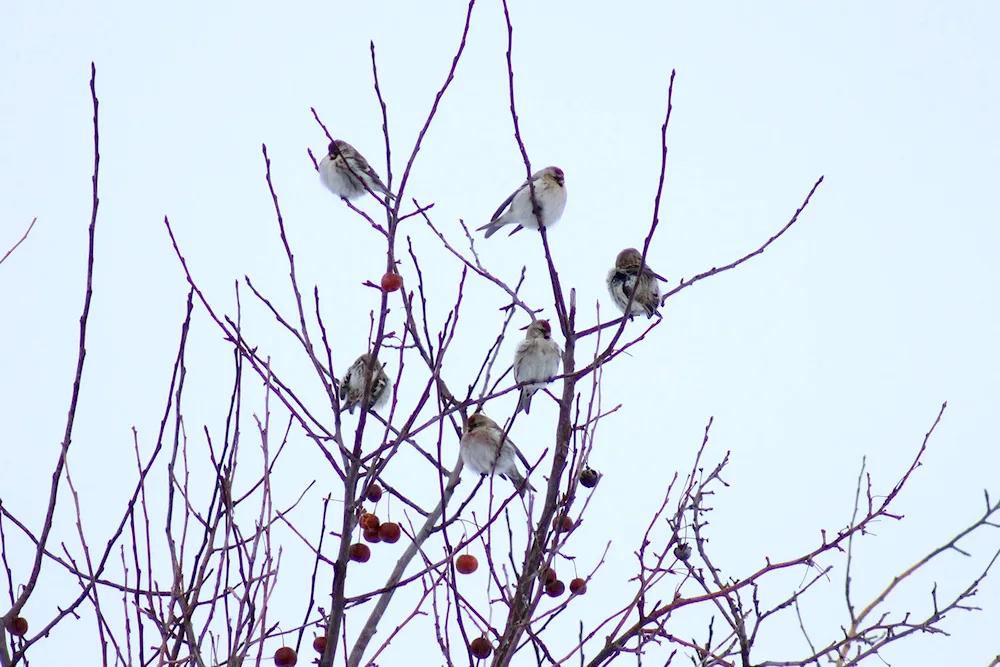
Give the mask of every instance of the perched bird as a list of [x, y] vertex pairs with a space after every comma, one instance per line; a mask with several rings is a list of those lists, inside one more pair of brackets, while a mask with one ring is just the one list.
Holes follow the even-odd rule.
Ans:
[[[340, 383], [340, 398], [349, 412], [353, 414], [354, 408], [362, 403], [363, 394], [365, 383], [365, 370], [372, 356], [366, 353], [360, 356], [348, 369]], [[390, 383], [389, 379], [383, 368], [376, 358], [374, 364], [371, 382], [369, 408], [378, 408], [384, 406], [389, 396], [388, 388]]]
[[[659, 281], [667, 282], [667, 280], [653, 271], [648, 265], [643, 265], [641, 252], [634, 248], [627, 248], [617, 255], [614, 268], [609, 271], [607, 278], [607, 286], [612, 299], [621, 311], [630, 317], [639, 314], [645, 314], [650, 318], [656, 313], [660, 303]], [[630, 297], [634, 290], [635, 294], [629, 313], [625, 312]]]
[[529, 414], [531, 398], [535, 391], [549, 384], [557, 373], [560, 365], [562, 352], [560, 347], [551, 337], [551, 327], [548, 320], [535, 320], [528, 325], [525, 339], [519, 343], [515, 353], [513, 369], [516, 384], [522, 386], [519, 404], [517, 409]]
[[[531, 180], [534, 185], [535, 197], [540, 209], [542, 224], [546, 228], [550, 227], [559, 220], [565, 208], [567, 196], [563, 169], [550, 165], [532, 175]], [[487, 239], [502, 227], [511, 224], [517, 225], [510, 235], [514, 234], [522, 228], [538, 229], [538, 222], [534, 213], [531, 198], [531, 189], [527, 180], [503, 202], [494, 214], [490, 222], [476, 231], [487, 230], [485, 235]]]
[[475, 413], [468, 418], [460, 444], [461, 458], [465, 465], [474, 472], [484, 475], [495, 473], [510, 479], [517, 489], [522, 498], [527, 491], [536, 491], [529, 481], [521, 475], [516, 466], [516, 457], [523, 457], [509, 438], [505, 438], [501, 448], [500, 443], [502, 430], [497, 423], [482, 413]]
[[389, 199], [395, 198], [368, 162], [354, 147], [342, 140], [334, 140], [329, 145], [328, 154], [319, 161], [319, 169], [321, 182], [336, 195], [348, 200], [357, 198], [370, 191], [383, 194]]

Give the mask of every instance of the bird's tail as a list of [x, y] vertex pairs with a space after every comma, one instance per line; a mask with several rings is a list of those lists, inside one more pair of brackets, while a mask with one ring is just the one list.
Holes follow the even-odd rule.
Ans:
[[477, 231], [481, 231], [486, 230], [485, 237], [489, 238], [500, 229], [508, 223], [508, 220], [506, 214], [501, 216], [477, 229]]
[[520, 496], [523, 498], [527, 491], [535, 492], [536, 490], [526, 478], [516, 469], [512, 469], [508, 474], [511, 480], [517, 489]]
[[530, 414], [530, 405], [534, 390], [532, 389], [521, 389], [520, 399], [516, 411], [524, 411], [525, 414]]

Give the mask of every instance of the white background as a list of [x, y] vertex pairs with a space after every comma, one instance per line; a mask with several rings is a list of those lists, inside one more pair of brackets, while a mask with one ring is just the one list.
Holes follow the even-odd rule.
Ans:
[[[1000, 134], [997, 123], [1000, 11], [995, 3], [619, 3], [513, 2], [518, 113], [534, 165], [559, 164], [566, 172], [570, 204], [551, 237], [564, 285], [577, 288], [583, 322], [593, 322], [595, 301], [610, 315], [603, 279], [618, 249], [641, 243], [650, 222], [660, 156], [659, 138], [670, 71], [677, 70], [662, 221], [648, 260], [673, 283], [751, 251], [785, 224], [820, 174], [826, 179], [798, 224], [760, 258], [682, 292], [664, 308], [665, 323], [605, 373], [604, 402], [626, 405], [603, 425], [592, 462], [605, 476], [570, 547], [588, 573], [610, 539], [609, 557], [580, 603], [579, 617], [595, 618], [626, 596], [640, 534], [674, 472], [687, 470], [709, 416], [716, 417], [708, 452], [713, 462], [732, 450], [727, 489], [714, 498], [710, 545], [726, 574], [735, 578], [817, 546], [820, 528], [836, 532], [850, 517], [855, 481], [865, 455], [878, 493], [886, 493], [910, 462], [944, 400], [950, 404], [923, 463], [895, 507], [905, 521], [882, 523], [860, 546], [854, 582], [860, 598], [871, 597], [903, 569], [980, 516], [984, 487], [998, 495], [998, 228], [995, 202]], [[335, 362], [342, 369], [362, 351], [377, 293], [360, 285], [386, 268], [380, 237], [320, 186], [305, 148], [321, 156], [327, 143], [309, 107], [387, 176], [380, 115], [371, 84], [369, 40], [376, 44], [398, 176], [454, 55], [465, 13], [463, 3], [372, 3], [6, 3], [0, 11], [0, 250], [5, 251], [37, 215], [33, 234], [0, 268], [0, 499], [37, 531], [64, 426], [75, 362], [85, 266], [92, 155], [89, 64], [96, 61], [101, 109], [101, 198], [94, 300], [82, 397], [70, 460], [91, 542], [101, 550], [133, 485], [132, 426], [148, 453], [162, 416], [188, 288], [161, 221], [169, 215], [200, 286], [221, 312], [234, 313], [233, 282], [248, 274], [284, 308], [292, 304], [260, 149], [265, 142], [304, 285], [320, 284], [334, 329]], [[435, 205], [434, 222], [459, 241], [459, 217], [478, 227], [525, 175], [510, 121], [505, 58], [506, 30], [499, 2], [476, 6], [465, 55], [415, 166], [408, 194]], [[975, 599], [985, 612], [961, 613], [942, 624], [953, 636], [919, 636], [883, 652], [890, 664], [984, 665], [994, 657], [1000, 585], [992, 579]], [[188, 435], [221, 431], [231, 383], [231, 355], [199, 307], [189, 348]], [[460, 390], [470, 381], [499, 320], [500, 293], [479, 283], [466, 297], [462, 328], [445, 375]], [[934, 580], [943, 594], [966, 585], [997, 549], [997, 531], [968, 541], [972, 560], [950, 552], [889, 607], [926, 612]], [[527, 295], [551, 314], [551, 296], [534, 234], [477, 243], [483, 260], [509, 281], [528, 264]], [[315, 478], [301, 521], [307, 525], [335, 478], [295, 429], [284, 467], [286, 505]], [[258, 343], [316, 398], [316, 383], [296, 346], [246, 294], [246, 323]], [[831, 559], [833, 578], [803, 612], [815, 642], [835, 638], [847, 618], [842, 595], [843, 560]], [[417, 221], [404, 230], [423, 244], [437, 327], [453, 302], [458, 270]], [[39, 665], [98, 650], [94, 622], [67, 620], [35, 650]], [[25, 615], [40, 622], [77, 593], [49, 562]], [[530, 456], [552, 443], [555, 403], [536, 399], [537, 407], [513, 434]], [[802, 656], [807, 647], [791, 617], [785, 634], [762, 635], [756, 659]], [[271, 615], [299, 623], [305, 592], [289, 584], [277, 595]], [[54, 538], [76, 545], [68, 494]], [[284, 559], [288, 583], [307, 576], [312, 561]], [[577, 632], [572, 608], [558, 641], [568, 647]], [[792, 576], [769, 591], [777, 600], [799, 582]], [[684, 628], [687, 637], [704, 637], [701, 623]], [[27, 576], [27, 560], [19, 559], [14, 580]]]

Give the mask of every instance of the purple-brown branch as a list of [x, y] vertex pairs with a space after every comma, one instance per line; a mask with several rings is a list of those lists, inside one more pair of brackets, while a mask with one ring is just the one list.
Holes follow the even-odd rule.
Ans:
[[[98, 112], [99, 103], [96, 93], [96, 66], [92, 61], [91, 68], [90, 88], [93, 108], [93, 134], [94, 158], [92, 179], [92, 206], [88, 238], [87, 275], [83, 309], [80, 320], [77, 362], [66, 423], [58, 459], [53, 471], [47, 506], [30, 573], [11, 609], [0, 620], [0, 660], [11, 661], [6, 652], [5, 629], [8, 621], [16, 617], [32, 594], [39, 578], [46, 545], [52, 528], [62, 474], [70, 444], [79, 400], [86, 352], [86, 337], [93, 291], [96, 227], [99, 202], [98, 191], [100, 152]], [[24, 649], [20, 649], [12, 658], [16, 662]]]

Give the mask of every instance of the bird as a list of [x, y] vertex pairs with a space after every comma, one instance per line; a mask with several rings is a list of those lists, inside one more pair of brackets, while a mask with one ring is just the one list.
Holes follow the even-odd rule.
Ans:
[[476, 413], [468, 417], [460, 443], [461, 459], [470, 470], [483, 475], [496, 473], [511, 480], [521, 497], [528, 491], [535, 491], [535, 487], [517, 470], [516, 457], [524, 458], [510, 439], [505, 437], [501, 448], [500, 441], [502, 430], [498, 424], [484, 414]]
[[[547, 228], [555, 224], [563, 214], [567, 199], [564, 172], [560, 167], [550, 166], [534, 173], [530, 179], [534, 186], [535, 198], [539, 206], [542, 225]], [[522, 228], [538, 229], [538, 221], [533, 210], [529, 181], [526, 181], [508, 197], [504, 201], [493, 215], [491, 222], [477, 229], [477, 231], [487, 230], [484, 237], [488, 238], [505, 225], [517, 225], [510, 234], [511, 236]]]
[[318, 166], [321, 182], [336, 195], [347, 200], [358, 198], [369, 191], [383, 194], [389, 199], [395, 198], [363, 156], [351, 145], [341, 140], [333, 140], [329, 145], [328, 154], [321, 159]]
[[[365, 383], [365, 370], [370, 362], [372, 356], [367, 353], [361, 355], [348, 369], [340, 383], [340, 398], [349, 412], [353, 414], [354, 408], [362, 403], [363, 394]], [[371, 377], [369, 408], [372, 409], [384, 406], [389, 396], [388, 388], [390, 383], [389, 379], [383, 368], [376, 357]]]
[[549, 384], [557, 373], [561, 362], [562, 349], [551, 337], [551, 327], [548, 320], [535, 320], [527, 326], [525, 339], [518, 344], [515, 354], [513, 367], [515, 382], [522, 387], [517, 409], [529, 414], [531, 398], [535, 391]]
[[[611, 297], [620, 310], [630, 318], [637, 314], [645, 314], [650, 318], [657, 313], [660, 302], [659, 281], [668, 282], [665, 278], [656, 273], [647, 265], [643, 265], [641, 252], [635, 248], [626, 248], [617, 255], [614, 268], [610, 270], [607, 276], [607, 285]], [[630, 310], [627, 314], [626, 308], [633, 290], [635, 293]]]

